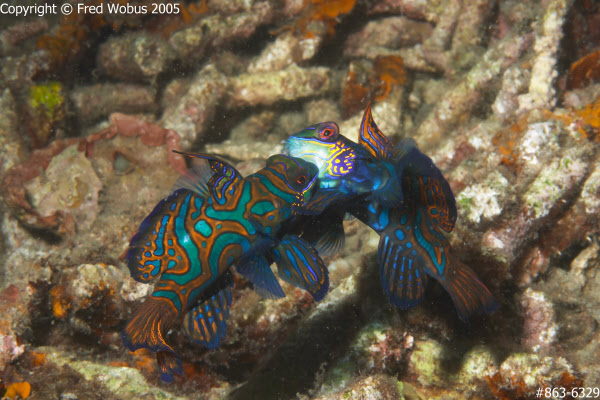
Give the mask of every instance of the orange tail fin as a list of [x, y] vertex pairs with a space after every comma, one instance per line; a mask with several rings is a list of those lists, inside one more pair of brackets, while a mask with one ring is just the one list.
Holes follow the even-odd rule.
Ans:
[[450, 295], [458, 313], [459, 318], [466, 322], [472, 315], [479, 315], [483, 313], [490, 313], [494, 311], [498, 308], [498, 304], [496, 300], [484, 284], [480, 281], [472, 270], [467, 266], [454, 258], [451, 258], [441, 283]]
[[182, 375], [183, 370], [182, 366], [182, 362], [177, 354], [165, 351], [158, 351], [157, 354], [157, 360], [160, 372], [160, 376], [163, 381], [169, 383], [173, 381], [173, 375], [175, 374]]
[[161, 373], [161, 378], [168, 382], [172, 381], [172, 377], [173, 373], [182, 374], [182, 368], [181, 361], [171, 346], [166, 343], [163, 336], [170, 328], [174, 323], [176, 311], [169, 303], [153, 297], [149, 297], [136, 311], [133, 316], [127, 324], [122, 334], [123, 341], [125, 345], [131, 352], [141, 348], [146, 348], [154, 352], [158, 352], [157, 357]]

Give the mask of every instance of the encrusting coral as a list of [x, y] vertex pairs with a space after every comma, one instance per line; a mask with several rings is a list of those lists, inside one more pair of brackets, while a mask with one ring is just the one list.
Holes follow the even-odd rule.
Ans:
[[[600, 385], [599, 297], [600, 169], [598, 165], [600, 133], [600, 6], [587, 0], [516, 1], [316, 0], [179, 1], [179, 14], [124, 13], [82, 14], [14, 21], [0, 30], [0, 234], [0, 394], [8, 398], [49, 398], [282, 399], [530, 399], [545, 387], [592, 387]], [[442, 172], [457, 199], [458, 220], [450, 238], [454, 256], [474, 268], [501, 305], [495, 313], [465, 324], [457, 320], [444, 290], [430, 281], [424, 303], [408, 311], [395, 310], [381, 294], [377, 255], [378, 236], [356, 221], [345, 221], [346, 245], [338, 255], [323, 257], [330, 274], [331, 289], [323, 301], [315, 304], [309, 295], [283, 282], [286, 299], [262, 300], [247, 281], [237, 275], [226, 337], [220, 348], [210, 352], [192, 343], [176, 328], [166, 335], [183, 359], [182, 374], [170, 386], [157, 381], [158, 366], [149, 352], [124, 350], [120, 334], [125, 321], [153, 289], [130, 278], [123, 257], [137, 226], [189, 166], [175, 150], [213, 153], [229, 161], [245, 176], [263, 167], [265, 158], [282, 151], [281, 140], [311, 124], [332, 119], [347, 138], [358, 139], [361, 113], [370, 101], [379, 128], [396, 144], [411, 136]], [[115, 6], [150, 7], [152, 1], [118, 1]], [[103, 1], [73, 1], [95, 7]]]

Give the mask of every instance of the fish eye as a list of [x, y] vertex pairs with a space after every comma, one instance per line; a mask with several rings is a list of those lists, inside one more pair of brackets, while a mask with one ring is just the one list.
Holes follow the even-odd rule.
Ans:
[[307, 180], [305, 175], [300, 175], [297, 179], [297, 183], [302, 185], [306, 183], [306, 179]]
[[330, 128], [325, 128], [319, 133], [320, 137], [322, 140], [331, 141], [337, 138], [336, 132], [334, 129]]

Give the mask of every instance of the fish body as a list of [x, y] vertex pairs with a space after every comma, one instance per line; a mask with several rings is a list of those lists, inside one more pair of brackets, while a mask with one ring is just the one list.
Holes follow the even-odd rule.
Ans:
[[306, 279], [311, 281], [303, 287], [322, 297], [328, 288], [328, 279], [324, 265], [313, 248], [295, 236], [285, 243], [275, 238], [282, 224], [306, 207], [318, 182], [316, 168], [310, 163], [281, 155], [270, 157], [265, 168], [245, 178], [232, 166], [212, 156], [187, 154], [209, 160], [210, 170], [184, 176], [178, 183], [172, 194], [161, 201], [142, 223], [138, 233], [132, 238], [127, 258], [132, 277], [141, 282], [157, 281], [153, 292], [135, 313], [124, 329], [123, 338], [125, 345], [131, 350], [146, 348], [156, 352], [163, 380], [171, 381], [173, 373], [181, 373], [181, 361], [173, 349], [163, 338], [167, 331], [183, 321], [184, 331], [194, 340], [211, 348], [217, 347], [225, 334], [225, 323], [232, 301], [231, 267], [235, 265], [239, 272], [250, 278], [256, 289], [271, 297], [286, 296], [270, 269], [268, 260], [279, 261], [286, 273], [289, 261], [284, 250], [297, 250], [297, 246], [308, 249], [307, 264], [295, 265], [301, 276], [299, 286]]
[[[369, 106], [365, 112], [360, 129], [359, 143], [351, 146], [356, 154], [364, 154], [351, 160], [354, 169], [369, 171], [361, 176], [359, 182], [353, 183], [354, 177], [350, 172], [341, 177], [329, 176], [322, 172], [330, 169], [331, 155], [319, 135], [307, 137], [306, 130], [291, 136], [284, 147], [288, 155], [312, 160], [316, 159], [325, 160], [319, 167], [319, 177], [344, 180], [337, 186], [350, 188], [364, 197], [340, 203], [341, 207], [376, 231], [381, 236], [378, 251], [381, 282], [385, 293], [393, 304], [403, 309], [414, 307], [422, 301], [428, 276], [438, 280], [449, 293], [462, 320], [467, 320], [471, 315], [494, 311], [498, 305], [489, 291], [479, 280], [471, 269], [459, 261], [453, 253], [446, 234], [453, 230], [457, 216], [456, 202], [450, 186], [432, 160], [420, 151], [413, 140], [405, 139], [395, 147], [379, 129], [373, 120]], [[343, 235], [343, 228], [339, 222], [331, 226], [336, 233], [327, 232], [319, 238], [310, 238], [318, 248], [323, 246], [324, 237], [335, 237], [338, 243]], [[333, 221], [339, 221], [340, 207], [334, 206], [325, 211], [325, 216]], [[329, 190], [336, 183], [327, 183], [318, 190]], [[374, 163], [382, 169], [363, 167], [368, 162]], [[385, 171], [383, 176], [369, 176], [379, 171]], [[340, 135], [337, 140], [352, 142]]]

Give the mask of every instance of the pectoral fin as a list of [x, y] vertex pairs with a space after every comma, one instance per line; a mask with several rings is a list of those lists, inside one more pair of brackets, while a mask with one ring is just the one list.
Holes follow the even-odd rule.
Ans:
[[389, 181], [388, 184], [381, 188], [372, 192], [367, 198], [371, 202], [375, 202], [387, 208], [400, 208], [405, 206], [405, 201], [400, 179], [394, 178]]
[[315, 301], [319, 301], [324, 298], [329, 288], [329, 281], [328, 272], [318, 253], [309, 243], [295, 235], [284, 235], [279, 245], [274, 249], [275, 257], [277, 263], [279, 275], [283, 280], [293, 285], [309, 292], [313, 297]]
[[256, 292], [263, 297], [270, 299], [284, 298], [286, 296], [277, 279], [271, 270], [270, 265], [265, 255], [257, 254], [242, 261], [237, 264], [236, 269], [239, 273], [249, 280], [253, 285]]
[[168, 331], [175, 323], [175, 316], [176, 312], [169, 303], [151, 296], [138, 308], [126, 326], [122, 333], [122, 338], [125, 346], [131, 351], [135, 351], [141, 348], [146, 348], [157, 353], [157, 358], [160, 371], [161, 379], [166, 382], [171, 382], [174, 374], [182, 375], [182, 361], [172, 347], [165, 342], [164, 337]]
[[327, 212], [328, 219], [325, 215], [322, 223], [327, 225], [326, 228], [325, 233], [320, 236], [313, 244], [315, 248], [320, 256], [333, 256], [343, 249], [345, 241], [345, 234], [343, 224], [344, 216], [333, 212], [331, 213]]
[[297, 214], [306, 215], [316, 215], [320, 214], [329, 206], [336, 201], [344, 198], [345, 194], [337, 190], [333, 189], [323, 189], [319, 188], [307, 203], [303, 206], [294, 206], [292, 210]]

